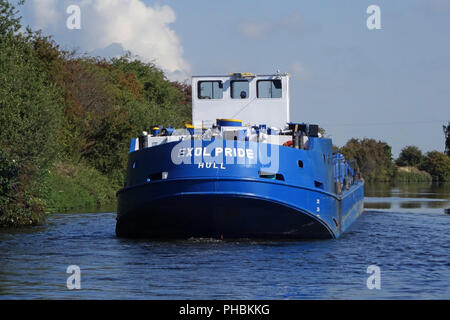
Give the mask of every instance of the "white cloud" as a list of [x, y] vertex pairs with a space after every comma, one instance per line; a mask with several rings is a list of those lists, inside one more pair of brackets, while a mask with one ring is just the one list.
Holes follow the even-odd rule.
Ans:
[[297, 74], [302, 73], [305, 71], [304, 67], [301, 63], [297, 61], [298, 62], [294, 62], [294, 64], [292, 66], [292, 72]]
[[274, 36], [280, 33], [284, 33], [288, 32], [297, 35], [306, 31], [316, 28], [310, 23], [306, 23], [299, 12], [294, 12], [289, 15], [275, 19], [276, 18], [266, 19], [259, 21], [251, 21], [238, 24], [238, 29], [239, 33], [246, 37], [251, 38], [260, 38], [264, 36]]
[[310, 76], [310, 74], [306, 69], [303, 64], [298, 61], [297, 61], [292, 64], [291, 69], [292, 76], [297, 79], [302, 80], [308, 79]]
[[240, 31], [244, 36], [252, 38], [254, 37], [257, 38], [263, 36], [267, 31], [268, 25], [261, 23], [244, 23], [239, 26], [240, 30]]
[[33, 14], [35, 18], [34, 21], [33, 26], [38, 27], [41, 29], [45, 29], [50, 27], [55, 28], [58, 24], [58, 22], [62, 20], [62, 16], [57, 10], [57, 4], [58, 0], [39, 0], [39, 2], [33, 1], [34, 4], [32, 8]]
[[[65, 40], [87, 52], [94, 52], [107, 47], [114, 43], [121, 44], [123, 48], [147, 62], [153, 62], [164, 70], [173, 80], [181, 80], [187, 78], [190, 71], [189, 64], [183, 59], [183, 50], [180, 40], [170, 25], [175, 22], [176, 18], [175, 12], [167, 5], [147, 5], [141, 0], [81, 0], [77, 1], [37, 0], [28, 1], [27, 7], [31, 8], [32, 19], [31, 26], [43, 29], [45, 33], [54, 35], [57, 40]], [[65, 26], [65, 21], [68, 17], [65, 9], [72, 4], [79, 5], [81, 9], [81, 30], [68, 30]]]

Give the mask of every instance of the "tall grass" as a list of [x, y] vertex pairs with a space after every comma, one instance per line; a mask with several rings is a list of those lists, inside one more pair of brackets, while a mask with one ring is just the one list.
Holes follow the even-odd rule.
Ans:
[[427, 182], [432, 182], [432, 177], [428, 172], [422, 171], [414, 167], [399, 167], [394, 177], [394, 182], [410, 183]]
[[116, 200], [115, 192], [120, 188], [113, 183], [105, 175], [83, 163], [74, 164], [66, 162], [60, 162], [50, 174], [46, 186], [46, 213], [65, 212], [91, 212], [106, 207], [111, 208], [115, 208]]

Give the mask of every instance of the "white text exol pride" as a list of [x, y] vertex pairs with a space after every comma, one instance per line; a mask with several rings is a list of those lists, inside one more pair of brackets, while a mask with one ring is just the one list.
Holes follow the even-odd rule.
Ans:
[[211, 152], [208, 152], [207, 148], [198, 147], [194, 148], [180, 148], [179, 150], [178, 157], [193, 157], [191, 156], [200, 157], [200, 156], [207, 157], [211, 157], [211, 153], [214, 153], [214, 156], [217, 157], [223, 155], [226, 157], [236, 157], [243, 158], [247, 157], [249, 159], [254, 159], [254, 152], [252, 149], [236, 148], [224, 148], [218, 147], [211, 150]]
[[172, 164], [178, 165], [185, 164], [183, 165], [200, 164], [198, 168], [203, 168], [201, 163], [205, 163], [205, 168], [209, 168], [209, 163], [213, 164], [212, 168], [216, 169], [214, 163], [221, 169], [224, 167], [219, 164], [230, 165], [257, 165], [264, 166], [265, 169], [278, 170], [279, 164], [279, 145], [271, 144], [252, 144], [252, 146], [234, 144], [234, 141], [226, 141], [224, 145], [222, 141], [216, 140], [210, 144], [205, 145], [200, 141], [181, 141], [172, 148], [171, 157]]

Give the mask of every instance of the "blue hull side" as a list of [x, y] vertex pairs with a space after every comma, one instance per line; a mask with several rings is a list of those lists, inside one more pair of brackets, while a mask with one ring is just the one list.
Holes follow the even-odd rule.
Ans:
[[363, 213], [364, 209], [364, 182], [361, 182], [343, 194], [339, 201], [341, 207], [340, 208], [341, 215], [340, 220], [340, 232], [341, 234], [347, 231], [357, 218]]
[[[118, 213], [116, 229], [117, 235], [123, 237], [152, 238], [185, 238], [194, 237], [311, 239], [338, 238], [363, 211], [363, 182], [359, 182], [339, 196], [329, 191], [335, 186], [330, 186], [332, 165], [324, 160], [328, 158], [327, 150], [317, 147], [319, 152], [307, 154], [303, 151], [280, 146], [280, 171], [285, 179], [281, 181], [262, 178], [257, 174], [261, 167], [257, 164], [226, 164], [226, 170], [215, 168], [199, 168], [198, 163], [174, 165], [169, 156], [175, 144], [166, 144], [131, 153], [127, 179], [128, 185], [118, 193]], [[142, 178], [158, 171], [168, 171], [168, 179], [145, 182]], [[314, 186], [314, 180], [324, 181], [320, 188]], [[300, 158], [304, 163], [304, 168], [299, 168], [297, 162]]]

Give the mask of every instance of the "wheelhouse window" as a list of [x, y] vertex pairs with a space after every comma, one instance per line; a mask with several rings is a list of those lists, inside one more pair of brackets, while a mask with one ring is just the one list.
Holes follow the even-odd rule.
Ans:
[[282, 96], [282, 84], [281, 80], [275, 79], [277, 80], [261, 80], [257, 81], [257, 97], [260, 98], [281, 98]]
[[246, 80], [235, 80], [231, 81], [231, 98], [234, 99], [247, 99], [249, 96], [249, 82]]
[[223, 97], [223, 85], [222, 81], [202, 81], [198, 82], [198, 98], [201, 99], [222, 99]]

